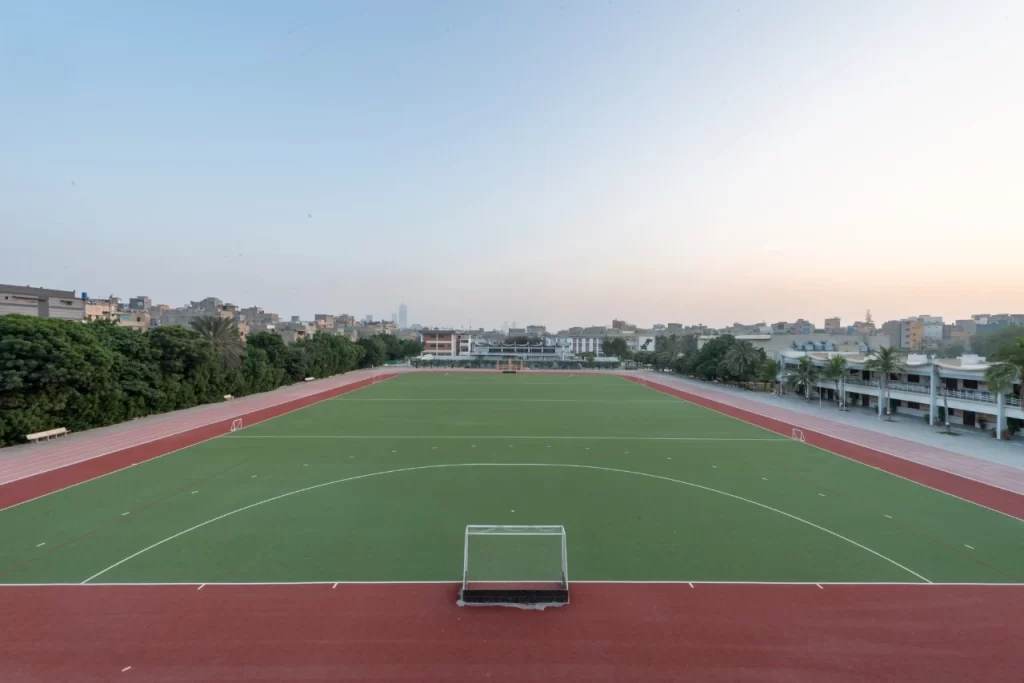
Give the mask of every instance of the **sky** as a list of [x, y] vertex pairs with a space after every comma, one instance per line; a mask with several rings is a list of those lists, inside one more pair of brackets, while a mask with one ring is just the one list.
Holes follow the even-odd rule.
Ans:
[[144, 295], [173, 306], [208, 296], [306, 318], [319, 311], [388, 318], [405, 301], [411, 322], [444, 326], [569, 325], [675, 322], [711, 325], [838, 316], [851, 323], [870, 308], [876, 321], [925, 313], [952, 319], [979, 312], [1024, 311], [1024, 6], [1017, 1], [649, 2], [535, 0], [444, 2], [237, 1], [150, 3], [96, 1], [0, 4], [0, 282], [81, 290], [94, 297]]

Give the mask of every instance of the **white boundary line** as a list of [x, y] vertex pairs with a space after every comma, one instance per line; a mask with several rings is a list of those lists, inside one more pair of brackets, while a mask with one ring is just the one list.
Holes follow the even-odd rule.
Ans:
[[496, 440], [607, 440], [652, 441], [687, 441], [762, 442], [766, 441], [800, 443], [784, 437], [772, 438], [695, 437], [661, 437], [639, 436], [571, 436], [557, 435], [545, 436], [523, 435], [431, 435], [427, 436], [399, 435], [359, 435], [337, 434], [318, 435], [313, 434], [275, 435], [245, 435], [236, 433], [232, 435], [225, 434], [220, 436], [230, 439], [342, 439], [346, 440], [379, 439], [389, 440], [408, 439], [422, 440], [439, 439], [443, 440], [462, 439], [481, 440], [485, 439]]
[[657, 404], [670, 405], [677, 404], [677, 401], [672, 401], [674, 397], [666, 395], [665, 399], [618, 400], [614, 399], [581, 399], [491, 398], [357, 398], [336, 397], [326, 400], [342, 402], [428, 402], [433, 403], [456, 402], [468, 402], [477, 403], [482, 402], [511, 403], [593, 403], [602, 404], [606, 403], [621, 404]]
[[[800, 427], [818, 435], [870, 450], [882, 455], [895, 458], [969, 481], [973, 482], [1019, 496], [1024, 495], [1016, 491], [929, 464], [917, 462], [849, 439], [824, 433], [808, 427]], [[796, 441], [802, 444], [819, 450], [830, 455], [870, 468], [946, 495], [1005, 516], [1024, 523], [1024, 519], [1013, 515], [917, 481], [856, 459], [813, 444]], [[677, 396], [672, 396], [676, 399], [730, 418], [774, 434], [779, 433], [768, 428], [729, 414], [721, 410], [701, 405], [688, 399]], [[709, 401], [750, 413], [754, 415], [786, 424], [787, 420], [775, 417], [737, 406], [732, 406], [712, 398], [694, 395]], [[643, 385], [655, 391], [659, 391], [658, 387], [671, 390], [676, 390], [685, 393], [685, 389], [655, 382], [651, 385]], [[615, 375], [621, 379], [634, 384], [638, 382], [630, 382], [625, 375]]]
[[[215, 439], [225, 437], [232, 432], [224, 432], [139, 462], [51, 491], [42, 494], [33, 498], [0, 509], [0, 515], [7, 511], [43, 498], [122, 471], [129, 468], [145, 464]], [[0, 488], [29, 478], [89, 461], [113, 455], [119, 452], [183, 434], [196, 429], [200, 429], [228, 418], [222, 418], [207, 424], [189, 428], [170, 434], [156, 437], [151, 441], [124, 447], [113, 451], [31, 474], [2, 484]], [[323, 399], [301, 407], [292, 409], [253, 424], [262, 424], [332, 399]], [[251, 411], [243, 416], [262, 410], [279, 406], [288, 401], [285, 401]], [[373, 385], [369, 384], [351, 391], [357, 391]], [[386, 379], [391, 379], [399, 375], [391, 375]], [[301, 400], [305, 395], [291, 400]], [[323, 393], [334, 390], [330, 388]], [[350, 385], [342, 385], [342, 388]]]
[[128, 556], [84, 580], [82, 584], [86, 584], [113, 569], [150, 550], [190, 532], [222, 519], [264, 504], [302, 493], [332, 485], [383, 475], [414, 471], [459, 467], [549, 467], [603, 471], [640, 476], [681, 484], [732, 498], [782, 515], [815, 528], [858, 547], [917, 577], [926, 583], [931, 583], [927, 578], [876, 551], [833, 531], [809, 521], [767, 505], [730, 493], [698, 484], [655, 474], [599, 466], [571, 464], [519, 463], [461, 463], [457, 464], [438, 464], [396, 469], [364, 474], [302, 488], [257, 502], [215, 517], [170, 536]]
[[[62, 583], [0, 583], [0, 589], [15, 588], [83, 587], [87, 588], [122, 587], [190, 587], [202, 585], [208, 587], [229, 586], [253, 586], [257, 587], [294, 586], [430, 585], [462, 585], [461, 579], [446, 580], [404, 580], [367, 581], [352, 580], [239, 582], [158, 582]], [[755, 581], [661, 580], [571, 580], [570, 584], [607, 585], [679, 585], [684, 584], [716, 586], [808, 586], [897, 587], [910, 586], [926, 588], [939, 587], [989, 587], [1024, 588], [1024, 583], [1015, 582], [995, 583], [969, 582], [900, 582], [812, 581]]]

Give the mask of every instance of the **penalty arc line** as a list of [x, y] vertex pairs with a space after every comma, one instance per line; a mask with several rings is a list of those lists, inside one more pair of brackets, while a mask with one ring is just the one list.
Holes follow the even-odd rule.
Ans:
[[451, 463], [402, 468], [364, 474], [314, 485], [275, 496], [237, 509], [210, 519], [179, 532], [130, 555], [80, 582], [85, 585], [115, 568], [151, 550], [188, 533], [212, 523], [259, 506], [301, 493], [337, 484], [378, 476], [414, 471], [460, 467], [545, 467], [602, 471], [646, 477], [684, 485], [731, 498], [784, 516], [817, 529], [864, 550], [884, 560], [927, 583], [932, 583], [929, 579], [886, 556], [838, 533], [797, 516], [741, 496], [687, 481], [649, 473], [592, 465], [541, 463]]

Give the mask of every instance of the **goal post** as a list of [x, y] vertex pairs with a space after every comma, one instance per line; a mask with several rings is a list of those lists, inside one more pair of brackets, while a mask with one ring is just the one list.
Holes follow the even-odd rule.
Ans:
[[463, 575], [458, 604], [462, 606], [473, 605], [496, 605], [538, 609], [569, 604], [569, 593], [565, 528], [560, 525], [468, 525], [465, 530]]

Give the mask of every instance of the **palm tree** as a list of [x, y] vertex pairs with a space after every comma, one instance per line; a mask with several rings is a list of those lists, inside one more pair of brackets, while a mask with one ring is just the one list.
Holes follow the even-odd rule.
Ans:
[[759, 360], [759, 356], [757, 350], [749, 341], [741, 341], [734, 344], [728, 351], [725, 356], [725, 364], [730, 374], [739, 379], [744, 380], [749, 379], [753, 373]]
[[845, 357], [838, 355], [833, 355], [826, 364], [822, 371], [822, 376], [826, 379], [834, 381], [836, 388], [836, 395], [840, 410], [845, 410], [845, 393], [840, 384], [847, 372], [847, 361]]
[[[997, 394], [1003, 394], [1011, 391], [1015, 382], [1021, 381], [1020, 393], [1022, 406], [1024, 406], [1024, 340], [1018, 340], [1012, 352], [1007, 354], [1011, 359], [991, 365], [986, 371], [985, 380], [990, 392]], [[997, 436], [1001, 436], [1002, 426], [997, 424]]]
[[810, 390], [817, 380], [819, 374], [819, 370], [811, 361], [809, 357], [805, 356], [800, 358], [796, 369], [787, 375], [787, 383], [794, 389], [802, 384], [805, 389], [805, 400], [810, 402]]
[[191, 320], [191, 327], [203, 338], [211, 342], [215, 351], [226, 368], [236, 368], [240, 364], [245, 351], [245, 346], [241, 339], [237, 325], [234, 320], [217, 316], [205, 316]]
[[778, 378], [779, 370], [779, 362], [773, 359], [766, 358], [759, 363], [757, 367], [756, 374], [758, 380], [766, 385], [770, 382], [774, 382]]
[[903, 367], [902, 360], [902, 351], [893, 347], [882, 347], [865, 363], [865, 367], [878, 375], [879, 387], [879, 416], [885, 415], [886, 420], [891, 421], [888, 406], [891, 400], [891, 395], [889, 389], [889, 376], [900, 371]]

